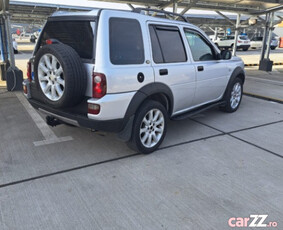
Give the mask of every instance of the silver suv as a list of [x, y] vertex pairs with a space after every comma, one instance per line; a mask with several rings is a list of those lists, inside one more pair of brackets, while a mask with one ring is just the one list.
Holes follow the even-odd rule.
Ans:
[[101, 9], [88, 12], [72, 13], [57, 12], [49, 18], [38, 40], [32, 57], [28, 63], [28, 79], [24, 81], [24, 92], [31, 105], [45, 114], [47, 123], [52, 126], [60, 124], [69, 124], [96, 130], [115, 132], [120, 139], [128, 143], [130, 147], [141, 153], [150, 153], [157, 149], [165, 137], [168, 119], [177, 120], [187, 118], [203, 110], [216, 106], [227, 112], [233, 112], [237, 110], [241, 102], [243, 89], [243, 84], [245, 80], [244, 65], [241, 59], [237, 57], [231, 57], [231, 52], [226, 50], [221, 53], [204, 32], [197, 27], [187, 22], [182, 16], [164, 12], [165, 16], [171, 19], [155, 17], [143, 14], [145, 9], [141, 9], [134, 12]]

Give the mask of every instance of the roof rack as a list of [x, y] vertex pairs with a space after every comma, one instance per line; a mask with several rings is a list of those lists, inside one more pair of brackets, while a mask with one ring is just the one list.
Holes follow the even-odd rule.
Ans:
[[[175, 13], [162, 10], [153, 9], [149, 8], [135, 8], [131, 11], [133, 12], [140, 13], [144, 12], [142, 11], [148, 12], [148, 15], [153, 16], [157, 16], [161, 17], [157, 14], [163, 14], [165, 18], [171, 19], [172, 20], [176, 20], [181, 19], [181, 21], [188, 22], [188, 21], [185, 16], [184, 16], [180, 14]], [[154, 12], [153, 14], [149, 14], [150, 12]]]

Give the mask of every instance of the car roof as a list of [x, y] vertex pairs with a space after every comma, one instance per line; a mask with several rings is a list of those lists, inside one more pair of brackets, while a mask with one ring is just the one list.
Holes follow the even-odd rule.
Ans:
[[121, 15], [131, 15], [134, 17], [132, 18], [137, 18], [137, 13], [139, 16], [140, 17], [145, 18], [148, 20], [160, 22], [166, 22], [170, 23], [174, 22], [178, 24], [188, 25], [188, 24], [194, 27], [199, 28], [194, 25], [188, 22], [176, 20], [167, 19], [167, 18], [156, 17], [139, 13], [126, 10], [108, 9], [94, 9], [94, 10], [83, 12], [74, 12], [58, 11], [52, 14], [49, 18], [57, 17], [72, 16], [76, 17], [77, 16], [92, 16], [96, 17], [99, 16], [102, 11], [106, 11], [109, 12], [114, 11], [112, 12], [117, 12], [117, 11], [121, 13]]

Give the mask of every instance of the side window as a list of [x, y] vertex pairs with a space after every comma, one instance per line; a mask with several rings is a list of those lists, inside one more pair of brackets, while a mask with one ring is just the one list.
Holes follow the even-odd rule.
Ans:
[[173, 27], [155, 26], [151, 25], [150, 27], [150, 31], [152, 46], [153, 58], [155, 63], [167, 63], [186, 62], [187, 60], [186, 54], [183, 42], [178, 27]]
[[138, 21], [134, 19], [118, 18], [110, 18], [109, 26], [110, 28], [110, 59], [112, 64], [120, 65], [135, 64], [140, 64], [144, 63], [144, 48], [143, 44], [142, 33], [140, 25]]
[[155, 30], [153, 26], [150, 26], [149, 28], [151, 40], [152, 47], [153, 59], [155, 63], [164, 63], [163, 57], [160, 46], [158, 40]]
[[203, 61], [216, 60], [214, 51], [210, 44], [206, 41], [204, 39], [201, 35], [196, 32], [188, 30], [185, 30], [185, 34], [190, 47], [191, 51], [194, 61]]

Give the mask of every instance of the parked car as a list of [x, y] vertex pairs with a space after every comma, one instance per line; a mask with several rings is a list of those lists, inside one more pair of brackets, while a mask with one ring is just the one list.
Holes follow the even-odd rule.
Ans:
[[[226, 36], [219, 38], [219, 37], [213, 42], [220, 48], [225, 48], [225, 49], [229, 48], [233, 48], [235, 40], [235, 36], [233, 35], [231, 36]], [[237, 49], [242, 49], [243, 51], [247, 51], [249, 49], [250, 45], [250, 41], [248, 37], [249, 36], [244, 35], [240, 35], [238, 36]]]
[[30, 41], [32, 34], [33, 33], [22, 32], [19, 37], [18, 40], [18, 42], [25, 43], [31, 42]]
[[[264, 37], [255, 37], [251, 39], [251, 48], [255, 49], [260, 48], [262, 48], [263, 38]], [[270, 44], [270, 46], [271, 50], [275, 50], [277, 47], [279, 43], [278, 39], [274, 38], [272, 38]]]
[[244, 63], [239, 57], [231, 57], [231, 52], [227, 50], [221, 53], [202, 30], [187, 22], [154, 17], [133, 12], [104, 9], [100, 9], [89, 12], [69, 13], [56, 13], [49, 17], [45, 26], [37, 42], [33, 55], [28, 63], [28, 79], [24, 81], [24, 92], [31, 105], [46, 115], [47, 123], [52, 126], [64, 123], [96, 130], [115, 132], [121, 140], [127, 142], [130, 147], [141, 153], [151, 153], [159, 147], [166, 135], [168, 119], [175, 120], [185, 119], [203, 110], [217, 106], [227, 113], [235, 112], [240, 106], [245, 78]]

